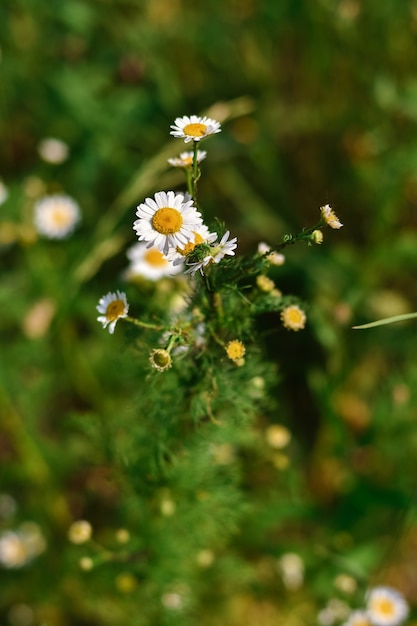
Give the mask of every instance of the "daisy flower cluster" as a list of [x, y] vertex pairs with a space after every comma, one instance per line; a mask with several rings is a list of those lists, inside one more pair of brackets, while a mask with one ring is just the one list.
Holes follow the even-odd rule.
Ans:
[[[176, 118], [170, 129], [170, 135], [192, 146], [192, 150], [180, 152], [177, 157], [168, 159], [168, 165], [182, 170], [185, 176], [186, 189], [182, 191], [161, 190], [146, 198], [137, 205], [133, 229], [138, 241], [127, 250], [129, 265], [123, 275], [123, 279], [140, 284], [144, 280], [155, 284], [162, 279], [182, 276], [191, 297], [207, 310], [203, 313], [186, 313], [182, 321], [175, 320], [170, 327], [163, 323], [146, 322], [129, 316], [129, 306], [126, 293], [118, 290], [104, 295], [97, 304], [98, 320], [112, 334], [119, 319], [123, 319], [141, 328], [146, 328], [162, 333], [163, 340], [150, 352], [148, 360], [152, 368], [160, 372], [170, 369], [174, 358], [181, 358], [188, 352], [191, 344], [197, 350], [207, 349], [206, 337], [197, 336], [191, 326], [202, 326], [212, 342], [221, 346], [222, 359], [241, 368], [248, 356], [247, 348], [243, 342], [244, 336], [238, 332], [225, 333], [223, 325], [223, 297], [232, 299], [231, 290], [238, 291], [241, 286], [246, 294], [235, 300], [236, 314], [240, 314], [246, 304], [248, 317], [267, 311], [279, 311], [281, 324], [288, 330], [299, 331], [305, 327], [307, 318], [304, 309], [291, 297], [284, 297], [267, 273], [268, 269], [283, 265], [285, 258], [281, 251], [288, 245], [302, 240], [310, 245], [323, 243], [323, 227], [338, 229], [342, 226], [330, 205], [321, 206], [319, 221], [315, 226], [296, 235], [284, 235], [281, 243], [275, 247], [260, 242], [257, 252], [247, 259], [236, 257], [238, 242], [226, 227], [213, 229], [206, 223], [197, 199], [197, 184], [201, 175], [200, 165], [207, 158], [207, 152], [200, 149], [201, 143], [211, 136], [221, 132], [221, 123], [207, 116], [190, 115]], [[207, 320], [213, 315], [220, 327], [215, 329]], [[229, 312], [231, 328], [234, 314]], [[199, 291], [204, 294], [200, 299], [195, 295]], [[49, 225], [50, 237], [53, 231]]]
[[407, 602], [401, 593], [397, 590], [388, 586], [378, 586], [370, 589], [365, 598], [365, 607], [352, 611], [342, 626], [401, 626], [408, 617], [409, 609]]
[[[336, 623], [340, 623], [344, 626], [402, 626], [409, 615], [409, 605], [403, 596], [398, 590], [388, 586], [377, 586], [372, 588], [367, 592], [363, 606], [351, 610], [347, 603], [337, 598], [333, 598], [327, 603], [326, 607], [319, 612], [318, 621], [321, 626], [332, 626]], [[341, 575], [336, 578], [335, 583], [339, 589], [345, 593], [350, 594], [356, 590], [356, 581], [348, 575]]]

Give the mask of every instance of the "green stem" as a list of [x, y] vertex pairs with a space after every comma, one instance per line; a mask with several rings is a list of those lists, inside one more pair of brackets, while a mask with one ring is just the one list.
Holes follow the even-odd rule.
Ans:
[[198, 157], [198, 142], [194, 140], [193, 145], [193, 155], [192, 178], [192, 195], [194, 200], [196, 201], [197, 193], [197, 182], [199, 178]]
[[417, 312], [413, 312], [415, 313], [404, 314], [382, 319], [369, 323], [352, 327], [354, 329], [366, 329], [374, 327], [388, 324], [412, 319], [417, 318]]
[[132, 324], [142, 328], [146, 328], [160, 331], [164, 328], [163, 327], [151, 323], [147, 323], [131, 317], [130, 316], [126, 316], [126, 317], [120, 319], [123, 319], [128, 322]]

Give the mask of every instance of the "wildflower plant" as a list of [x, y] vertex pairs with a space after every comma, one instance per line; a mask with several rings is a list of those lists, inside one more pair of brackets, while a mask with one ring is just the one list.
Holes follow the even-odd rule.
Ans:
[[[286, 261], [282, 250], [297, 242], [318, 243], [317, 232], [338, 219], [330, 209], [320, 211], [317, 223], [297, 234], [285, 234], [279, 242], [261, 243], [251, 255], [239, 254], [239, 236], [222, 223], [221, 214], [214, 223], [207, 222], [198, 191], [202, 161], [210, 156], [200, 145], [222, 131], [220, 123], [210, 118], [191, 116], [176, 119], [171, 134], [194, 148], [167, 163], [185, 174], [185, 190], [161, 190], [138, 202], [133, 226], [138, 242], [126, 251], [131, 265], [122, 276], [127, 282], [126, 291], [115, 290], [101, 297], [97, 307], [99, 322], [112, 334], [128, 324], [125, 334], [137, 365], [138, 396], [134, 403], [136, 417], [132, 423], [118, 424], [114, 440], [115, 454], [127, 475], [132, 502], [128, 510], [141, 512], [133, 515], [128, 530], [135, 537], [134, 525], [148, 520], [152, 531], [139, 566], [140, 577], [152, 581], [152, 568], [164, 569], [165, 584], [157, 585], [162, 611], [178, 611], [180, 617], [195, 605], [198, 589], [193, 587], [200, 567], [211, 567], [217, 552], [237, 529], [246, 506], [239, 484], [239, 448], [249, 437], [249, 429], [261, 412], [272, 406], [267, 387], [276, 383], [275, 370], [262, 353], [263, 337], [256, 320], [265, 313], [276, 315], [276, 332], [299, 331], [307, 324], [306, 308], [296, 295], [282, 293], [268, 274], [271, 267], [278, 268]], [[289, 461], [283, 453], [273, 452], [275, 467], [285, 467]], [[195, 530], [185, 537], [182, 529], [189, 527]], [[282, 430], [285, 434], [286, 444], [291, 440], [290, 431]], [[129, 434], [129, 443], [119, 435], [121, 431]], [[161, 522], [153, 522], [156, 509]], [[163, 553], [163, 546], [169, 546], [170, 554]], [[169, 526], [163, 523], [163, 518], [170, 518]], [[210, 555], [209, 563], [200, 556]], [[155, 593], [155, 581], [149, 585]]]

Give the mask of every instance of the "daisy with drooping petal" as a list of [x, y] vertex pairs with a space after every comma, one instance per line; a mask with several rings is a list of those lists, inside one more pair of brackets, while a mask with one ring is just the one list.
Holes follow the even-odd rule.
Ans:
[[354, 610], [350, 615], [347, 620], [343, 624], [343, 626], [372, 626], [371, 622], [366, 611], [364, 610]]
[[[191, 151], [185, 152], [180, 153], [179, 157], [173, 158], [169, 158], [168, 162], [172, 167], [183, 168], [188, 168], [192, 167], [194, 158], [194, 153]], [[197, 153], [197, 162], [199, 163], [207, 157], [207, 152], [198, 150]]]
[[186, 256], [192, 253], [192, 252], [196, 246], [204, 243], [209, 244], [213, 242], [217, 239], [217, 233], [211, 233], [206, 225], [203, 224], [192, 232], [192, 238], [188, 243], [183, 246], [179, 246], [170, 249], [166, 256], [168, 260], [172, 261], [175, 266], [184, 262]]
[[182, 267], [180, 263], [172, 263], [158, 248], [154, 247], [149, 248], [145, 242], [138, 242], [128, 249], [127, 253], [130, 263], [125, 273], [125, 277], [129, 280], [139, 277], [145, 278], [151, 281], [157, 281], [164, 277], [172, 276], [181, 272]]
[[171, 129], [170, 134], [178, 138], [183, 138], [185, 143], [192, 141], [198, 141], [212, 134], [221, 132], [221, 126], [219, 122], [205, 116], [201, 117], [194, 115], [189, 116], [184, 116], [181, 118], [176, 118], [174, 125], [169, 126]]
[[35, 205], [34, 212], [34, 220], [35, 226], [39, 234], [51, 239], [63, 239], [70, 235], [81, 218], [80, 209], [77, 203], [70, 196], [56, 194], [54, 195], [46, 196], [38, 201]]
[[285, 328], [290, 330], [297, 331], [305, 327], [306, 319], [306, 315], [304, 311], [297, 305], [289, 305], [282, 310], [281, 315], [281, 320]]
[[147, 241], [149, 246], [155, 246], [166, 255], [170, 248], [183, 246], [192, 240], [194, 230], [203, 224], [201, 215], [193, 205], [193, 201], [184, 201], [184, 194], [176, 194], [172, 191], [166, 192], [161, 191], [154, 194], [154, 199], [148, 198], [137, 207], [136, 214], [138, 218], [134, 223], [133, 227], [140, 241]]
[[[226, 231], [219, 243], [212, 242], [210, 245], [202, 244], [201, 251], [204, 255], [202, 259], [196, 262], [190, 262], [186, 263], [189, 267], [185, 273], [195, 274], [198, 270], [204, 276], [204, 268], [213, 263], [217, 264], [227, 255], [234, 256], [235, 254], [234, 250], [237, 248], [237, 237], [235, 237], [229, 241], [228, 240], [230, 232]], [[200, 252], [197, 245], [196, 247], [196, 251]]]
[[367, 613], [370, 621], [373, 626], [398, 626], [407, 618], [409, 609], [406, 601], [400, 592], [390, 587], [384, 586], [372, 588], [366, 597]]
[[127, 317], [129, 306], [127, 302], [126, 294], [117, 290], [116, 293], [109, 292], [109, 293], [101, 298], [96, 308], [101, 315], [96, 319], [103, 324], [103, 328], [109, 327], [109, 333], [113, 334], [118, 319]]
[[343, 225], [338, 218], [329, 204], [328, 204], [320, 208], [322, 218], [327, 225], [334, 229], [340, 229]]

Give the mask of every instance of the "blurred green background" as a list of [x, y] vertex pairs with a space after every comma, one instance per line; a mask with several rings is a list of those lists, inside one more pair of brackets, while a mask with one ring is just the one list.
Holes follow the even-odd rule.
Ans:
[[[101, 596], [102, 605], [95, 613], [82, 594], [87, 580], [76, 564], [82, 552], [67, 542], [66, 532], [71, 520], [90, 515], [104, 535], [124, 525], [106, 446], [106, 429], [115, 416], [131, 412], [130, 399], [140, 384], [120, 333], [111, 338], [96, 322], [96, 303], [108, 291], [124, 287], [120, 275], [126, 265], [126, 247], [135, 241], [132, 225], [137, 204], [156, 191], [181, 186], [180, 174], [166, 168], [166, 158], [184, 150], [182, 142], [169, 138], [169, 127], [177, 116], [206, 113], [223, 123], [223, 132], [209, 140], [199, 194], [205, 215], [222, 219], [239, 241], [239, 253], [253, 253], [259, 241], [277, 244], [285, 232], [296, 232], [317, 222], [319, 206], [330, 203], [345, 226], [340, 232], [326, 231], [323, 246], [289, 248], [285, 265], [274, 274], [278, 287], [308, 302], [308, 329], [297, 335], [281, 331], [267, 345], [268, 357], [277, 363], [282, 383], [277, 390], [279, 418], [294, 435], [287, 460], [265, 473], [249, 463], [246, 477], [256, 515], [231, 549], [252, 565], [231, 587], [221, 608], [210, 610], [209, 587], [202, 589], [200, 624], [316, 624], [317, 612], [338, 592], [333, 582], [341, 572], [398, 587], [412, 603], [417, 601], [417, 526], [415, 500], [417, 441], [415, 326], [413, 322], [353, 332], [352, 325], [417, 309], [417, 77], [417, 3], [411, 0], [193, 0], [60, 0], [2, 0], [0, 7], [0, 178], [8, 194], [0, 208], [1, 281], [0, 286], [0, 533], [31, 520], [40, 528], [47, 548], [27, 567], [1, 570], [1, 620], [10, 626], [148, 623], [146, 615], [136, 616], [135, 591], [123, 586], [112, 569], [93, 581], [89, 594]], [[82, 224], [65, 243], [41, 239], [33, 226], [33, 205], [42, 195], [54, 192], [70, 194], [81, 206]], [[305, 561], [305, 584], [294, 592], [285, 588], [276, 563], [282, 553], [296, 551]], [[41, 158], [39, 143], [53, 136], [68, 145], [68, 158], [56, 165]], [[297, 495], [288, 511], [281, 505], [280, 493]]]

